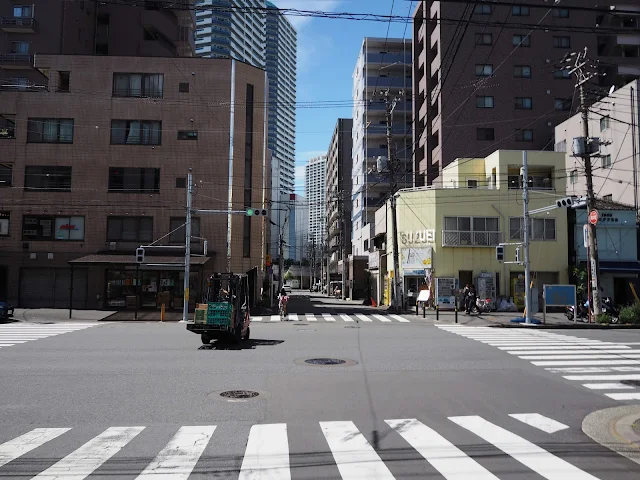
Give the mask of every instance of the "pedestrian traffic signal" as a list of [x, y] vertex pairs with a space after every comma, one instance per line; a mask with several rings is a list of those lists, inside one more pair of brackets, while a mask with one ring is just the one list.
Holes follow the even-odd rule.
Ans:
[[144, 263], [145, 249], [140, 247], [136, 249], [136, 262], [139, 263]]
[[504, 258], [505, 255], [504, 246], [497, 246], [496, 249], [496, 260], [499, 262], [503, 262], [505, 257]]
[[246, 211], [246, 216], [266, 216], [267, 214], [267, 210], [265, 209], [257, 209], [247, 208]]

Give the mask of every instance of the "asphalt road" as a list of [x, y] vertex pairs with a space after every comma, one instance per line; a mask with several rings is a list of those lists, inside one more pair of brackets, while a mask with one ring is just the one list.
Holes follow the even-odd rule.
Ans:
[[[75, 330], [37, 339], [37, 333], [11, 332], [0, 326], [0, 375], [0, 478], [120, 479], [148, 478], [315, 479], [476, 479], [487, 478], [571, 480], [593, 478], [622, 480], [639, 478], [640, 466], [591, 441], [581, 430], [582, 419], [590, 412], [622, 403], [488, 343], [443, 329], [409, 315], [410, 322], [338, 320], [340, 313], [373, 315], [366, 307], [313, 297], [293, 299], [290, 311], [300, 313], [299, 322], [253, 322], [250, 341], [238, 345], [216, 344], [202, 348], [199, 338], [177, 323], [121, 323], [77, 324]], [[260, 394], [247, 401], [229, 401], [219, 394], [229, 390], [251, 390]], [[321, 366], [303, 363], [309, 358], [335, 358], [348, 361], [343, 365]], [[568, 332], [585, 340], [612, 336], [608, 332]], [[544, 416], [517, 418], [509, 415], [534, 413]], [[23, 335], [24, 343], [11, 344], [11, 337]], [[305, 313], [316, 314], [317, 322], [305, 321]], [[55, 327], [40, 325], [43, 334]], [[337, 317], [327, 322], [322, 313]]]

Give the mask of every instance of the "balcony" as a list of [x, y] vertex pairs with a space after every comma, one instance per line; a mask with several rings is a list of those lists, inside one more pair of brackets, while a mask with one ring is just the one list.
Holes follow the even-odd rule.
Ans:
[[[386, 128], [387, 128], [385, 124], [372, 124], [367, 127], [366, 132], [367, 135], [386, 135]], [[392, 134], [399, 135], [411, 134], [411, 126], [400, 125], [396, 125], [392, 127]]]
[[503, 232], [473, 231], [460, 231], [444, 230], [442, 233], [442, 247], [492, 247], [497, 246], [502, 242]]
[[372, 88], [388, 88], [411, 89], [412, 87], [412, 78], [396, 77], [380, 77], [370, 76], [366, 78], [367, 83], [367, 87]]
[[412, 62], [412, 58], [411, 49], [408, 45], [408, 50], [405, 54], [401, 53], [371, 53], [367, 54], [366, 58], [366, 62], [369, 63], [385, 64], [402, 63], [410, 65]]
[[12, 33], [36, 33], [36, 20], [32, 17], [0, 17], [0, 28], [3, 32]]
[[33, 55], [16, 53], [12, 53], [10, 54], [4, 54], [0, 55], [0, 67], [6, 69], [14, 69], [21, 70], [28, 69], [32, 68], [34, 63], [34, 59]]

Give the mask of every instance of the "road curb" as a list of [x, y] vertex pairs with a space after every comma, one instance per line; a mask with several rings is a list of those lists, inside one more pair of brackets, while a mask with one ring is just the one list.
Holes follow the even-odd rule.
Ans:
[[627, 405], [599, 410], [586, 416], [582, 423], [582, 429], [585, 434], [601, 445], [639, 464], [640, 464], [640, 434], [634, 431], [632, 425], [640, 419], [640, 405]]

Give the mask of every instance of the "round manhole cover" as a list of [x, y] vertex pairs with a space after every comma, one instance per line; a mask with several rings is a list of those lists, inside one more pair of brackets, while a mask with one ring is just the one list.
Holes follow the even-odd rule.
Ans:
[[314, 359], [309, 359], [305, 360], [305, 364], [306, 363], [317, 365], [336, 365], [345, 364], [346, 362], [345, 360], [334, 358], [312, 358]]
[[640, 387], [640, 380], [623, 380], [619, 383], [621, 383], [624, 385]]
[[253, 398], [259, 395], [259, 393], [254, 391], [242, 390], [234, 390], [230, 391], [227, 391], [220, 393], [220, 396], [227, 398], [234, 399], [244, 399]]

